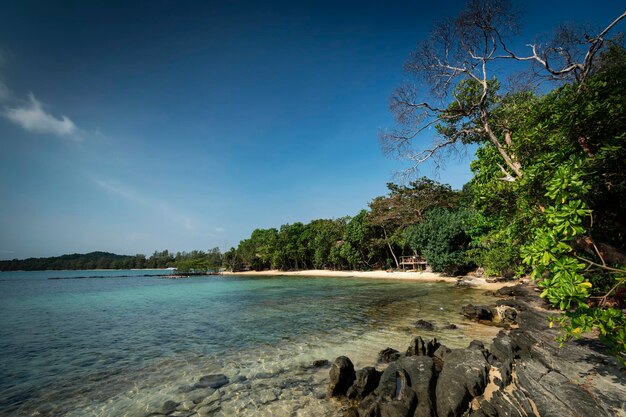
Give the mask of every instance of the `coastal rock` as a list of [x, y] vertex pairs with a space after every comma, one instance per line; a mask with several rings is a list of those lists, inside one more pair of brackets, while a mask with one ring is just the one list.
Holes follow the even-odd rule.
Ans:
[[206, 388], [202, 389], [197, 389], [189, 393], [184, 396], [185, 399], [197, 404], [201, 402], [206, 398], [212, 395], [215, 391], [215, 389], [209, 388]]
[[446, 355], [442, 370], [439, 376], [436, 387], [436, 393], [437, 415], [441, 417], [460, 417], [468, 410], [470, 401], [483, 393], [488, 381], [488, 372], [490, 367], [482, 352], [477, 349], [460, 349], [452, 351]]
[[486, 306], [475, 306], [471, 304], [462, 307], [462, 314], [466, 317], [471, 320], [478, 321], [493, 321], [494, 314], [490, 307]]
[[[401, 356], [386, 367], [374, 392], [361, 391], [361, 395], [351, 394], [345, 410], [353, 417], [389, 417], [527, 417], [542, 416], [546, 417], [615, 416], [625, 417], [626, 379], [623, 370], [616, 366], [616, 361], [605, 353], [605, 349], [596, 339], [585, 339], [567, 344], [561, 349], [555, 339], [557, 331], [548, 327], [548, 312], [534, 307], [528, 302], [515, 299], [515, 303], [517, 328], [500, 331], [487, 349], [482, 341], [472, 341], [467, 349], [451, 350], [433, 340], [425, 341], [419, 336], [413, 340], [405, 356]], [[356, 386], [365, 386], [366, 376], [359, 374], [351, 392], [357, 390]], [[482, 308], [496, 311], [495, 307], [478, 306], [478, 317]]]
[[499, 289], [495, 291], [495, 296], [506, 297], [527, 297], [528, 293], [528, 287], [520, 284], [521, 285], [510, 286], [506, 286]]
[[492, 355], [497, 359], [502, 362], [506, 360], [513, 360], [515, 356], [514, 348], [510, 336], [503, 331], [500, 331], [490, 346], [489, 350]]
[[483, 342], [478, 340], [473, 340], [469, 343], [468, 348], [469, 349], [476, 349], [482, 351], [484, 354], [486, 350]]
[[356, 377], [354, 367], [350, 359], [344, 356], [337, 357], [332, 365], [329, 373], [330, 377], [330, 382], [328, 388], [328, 396], [333, 397], [344, 396], [352, 385]]
[[209, 374], [211, 375], [206, 375], [200, 378], [199, 382], [194, 385], [194, 387], [199, 388], [211, 388], [216, 389], [228, 384], [229, 380], [225, 375], [221, 374]]
[[331, 363], [326, 359], [320, 359], [313, 361], [312, 366], [314, 368], [318, 368], [327, 366]]
[[436, 382], [436, 372], [434, 362], [432, 358], [425, 356], [413, 356], [401, 358], [397, 364], [409, 375], [409, 384], [414, 393], [416, 394], [417, 402], [413, 417], [430, 417], [435, 414], [434, 397]]
[[378, 353], [378, 362], [381, 363], [389, 363], [397, 360], [400, 356], [400, 352], [390, 347], [387, 347]]
[[380, 382], [381, 372], [377, 371], [374, 367], [366, 367], [357, 371], [354, 383], [347, 391], [347, 397], [350, 399], [361, 399], [365, 397], [375, 390]]
[[415, 327], [418, 329], [426, 330], [429, 331], [433, 331], [435, 330], [435, 326], [432, 323], [425, 320], [420, 319], [415, 323]]
[[193, 410], [196, 406], [196, 404], [192, 401], [186, 400], [188, 401], [184, 401], [179, 405], [178, 410], [187, 411]]
[[170, 414], [175, 411], [178, 407], [180, 403], [171, 400], [167, 400], [162, 406], [160, 410], [161, 413], [166, 415]]
[[[397, 369], [388, 373], [387, 369], [383, 374], [381, 378], [381, 384], [385, 378], [385, 384], [379, 395], [379, 408], [381, 417], [412, 417], [414, 413], [417, 403], [417, 397], [410, 384], [410, 378], [407, 372], [403, 369]], [[386, 372], [387, 376], [384, 375]]]
[[436, 338], [430, 339], [428, 341], [424, 341], [421, 336], [417, 336], [412, 340], [410, 345], [406, 353], [407, 356], [428, 356], [432, 357], [435, 351], [441, 346]]
[[211, 405], [203, 406], [195, 410], [198, 417], [207, 417], [212, 415], [219, 411], [221, 407], [219, 404], [213, 404]]

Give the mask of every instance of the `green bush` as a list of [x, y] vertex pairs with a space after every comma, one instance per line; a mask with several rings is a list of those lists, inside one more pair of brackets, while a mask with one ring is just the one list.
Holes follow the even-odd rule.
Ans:
[[454, 275], [465, 272], [474, 265], [467, 254], [471, 239], [467, 232], [471, 223], [472, 213], [465, 209], [459, 209], [453, 210], [436, 208], [426, 213], [424, 222], [410, 227], [406, 233], [406, 240], [410, 248], [423, 256], [435, 272], [442, 272]]

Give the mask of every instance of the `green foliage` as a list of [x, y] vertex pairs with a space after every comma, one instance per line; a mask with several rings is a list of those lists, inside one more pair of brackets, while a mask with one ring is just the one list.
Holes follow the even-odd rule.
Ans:
[[471, 239], [467, 232], [472, 220], [472, 213], [465, 209], [450, 210], [446, 209], [433, 209], [426, 214], [424, 222], [413, 226], [406, 231], [406, 239], [412, 249], [423, 255], [434, 271], [454, 274], [465, 270], [473, 264], [467, 257], [467, 252]]
[[489, 120], [499, 136], [510, 135], [505, 149], [523, 166], [523, 175], [514, 182], [502, 181], [502, 159], [495, 147], [485, 140], [472, 166], [475, 176], [466, 187], [467, 204], [476, 209], [479, 214], [475, 227], [468, 230], [472, 237], [471, 256], [489, 272], [505, 273], [507, 262], [518, 272], [529, 271], [543, 289], [542, 296], [564, 313], [554, 321], [563, 327], [562, 342], [594, 329], [623, 361], [625, 352], [623, 283], [626, 282], [622, 255], [626, 250], [626, 180], [626, 52], [615, 46], [601, 56], [593, 76], [582, 84], [565, 84], [542, 97], [526, 92], [506, 95], [490, 106]]

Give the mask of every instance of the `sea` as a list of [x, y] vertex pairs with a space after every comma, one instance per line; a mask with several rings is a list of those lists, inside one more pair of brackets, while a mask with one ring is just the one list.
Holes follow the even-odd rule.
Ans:
[[[489, 302], [483, 291], [442, 283], [354, 278], [211, 276], [170, 279], [158, 275], [169, 271], [76, 271], [0, 272], [0, 416], [80, 416], [109, 417], [158, 415], [167, 401], [188, 404], [202, 390], [191, 390], [203, 375], [224, 374], [230, 382], [216, 391], [207, 388], [206, 395], [211, 395], [211, 416], [338, 416], [340, 404], [325, 397], [329, 366], [313, 366], [314, 361], [332, 360], [341, 355], [349, 356], [356, 368], [376, 365], [377, 353], [388, 346], [404, 352], [414, 336], [436, 337], [450, 348], [466, 346], [472, 339], [490, 341], [498, 329], [471, 323], [458, 314], [462, 305]], [[420, 319], [430, 321], [438, 328], [434, 331], [417, 330], [414, 323]], [[179, 416], [202, 415], [180, 410], [169, 414]], [[457, 329], [442, 329], [453, 323]]]

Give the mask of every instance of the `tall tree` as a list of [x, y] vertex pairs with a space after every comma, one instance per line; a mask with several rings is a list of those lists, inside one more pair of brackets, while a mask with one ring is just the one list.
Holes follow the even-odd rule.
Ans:
[[[513, 133], [506, 119], [493, 120], [490, 116], [494, 108], [500, 104], [502, 96], [509, 92], [502, 88], [492, 71], [498, 67], [497, 61], [512, 60], [532, 63], [541, 68], [551, 77], [562, 79], [573, 78], [583, 83], [590, 73], [596, 56], [607, 45], [606, 36], [626, 15], [622, 14], [597, 35], [592, 37], [563, 27], [556, 31], [554, 38], [548, 42], [530, 45], [531, 55], [514, 53], [507, 40], [519, 31], [519, 14], [508, 0], [471, 0], [457, 17], [437, 23], [427, 38], [420, 43], [405, 65], [405, 70], [412, 80], [398, 88], [390, 100], [390, 108], [397, 121], [397, 128], [381, 133], [382, 148], [390, 154], [412, 162], [409, 171], [414, 170], [424, 161], [433, 160], [438, 163], [445, 150], [453, 150], [465, 144], [477, 142], [492, 145], [499, 155], [497, 166], [503, 175], [500, 179], [512, 182], [524, 174], [520, 157], [513, 149]], [[431, 147], [425, 150], [413, 143], [420, 133], [432, 127], [438, 134]], [[428, 85], [431, 91], [424, 91], [421, 85]]]

